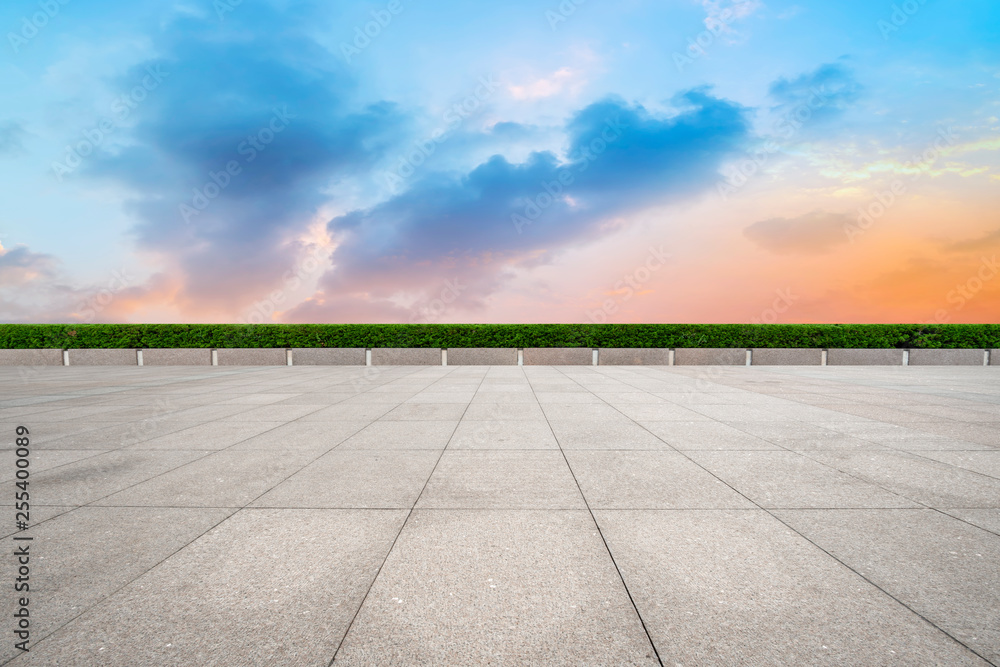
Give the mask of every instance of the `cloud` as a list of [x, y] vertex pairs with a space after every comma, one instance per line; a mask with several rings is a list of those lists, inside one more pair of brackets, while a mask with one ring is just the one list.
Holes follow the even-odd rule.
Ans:
[[25, 152], [23, 141], [27, 134], [22, 125], [17, 122], [11, 120], [0, 123], [0, 157], [9, 156], [18, 156]]
[[8, 249], [0, 248], [0, 310], [3, 322], [99, 322], [122, 321], [128, 314], [131, 299], [132, 305], [145, 296], [145, 290], [129, 284], [129, 277], [123, 272], [113, 272], [106, 283], [79, 287], [73, 287], [62, 272], [61, 262], [52, 255], [35, 252], [23, 245]]
[[586, 84], [586, 80], [580, 78], [581, 73], [568, 67], [563, 67], [550, 75], [522, 85], [509, 85], [508, 90], [516, 100], [541, 99], [562, 93], [568, 86], [574, 92], [578, 92], [581, 87]]
[[124, 89], [151, 68], [162, 73], [163, 81], [134, 112], [136, 120], [125, 147], [106, 151], [85, 165], [85, 175], [112, 180], [133, 193], [127, 209], [139, 220], [132, 232], [139, 248], [160, 254], [179, 278], [178, 305], [189, 310], [214, 309], [252, 301], [271, 291], [305, 250], [301, 237], [327, 197], [323, 190], [331, 183], [370, 167], [383, 154], [401, 120], [395, 106], [384, 102], [361, 107], [353, 101], [356, 85], [338, 58], [309, 39], [296, 21], [307, 21], [302, 15], [282, 15], [262, 7], [250, 12], [232, 12], [222, 24], [212, 18], [182, 17], [165, 30], [156, 47], [160, 57], [139, 64], [121, 80]]
[[54, 275], [57, 262], [51, 255], [33, 252], [25, 246], [17, 246], [11, 249], [5, 249], [0, 245], [0, 284], [3, 288], [20, 287], [39, 279], [51, 279]]
[[831, 119], [839, 116], [858, 101], [864, 89], [856, 80], [853, 71], [842, 62], [823, 64], [814, 70], [792, 79], [780, 78], [770, 85], [769, 94], [776, 104], [771, 110], [777, 113], [789, 113], [805, 107], [810, 108], [809, 123]]
[[720, 33], [728, 36], [730, 43], [734, 43], [734, 38], [739, 37], [738, 33], [732, 26], [733, 21], [747, 18], [763, 7], [763, 3], [759, 0], [702, 0], [701, 4], [706, 12], [704, 24], [709, 31]]
[[[642, 107], [611, 98], [589, 105], [573, 116], [564, 127], [569, 147], [565, 159], [547, 151], [531, 153], [524, 162], [514, 163], [496, 154], [460, 177], [434, 173], [416, 180], [408, 190], [369, 209], [354, 211], [331, 220], [328, 232], [340, 242], [333, 259], [335, 267], [322, 281], [322, 298], [343, 308], [343, 296], [388, 301], [406, 296], [432, 295], [448, 280], [457, 280], [465, 286], [454, 302], [455, 307], [476, 308], [503, 283], [512, 270], [549, 261], [559, 250], [597, 238], [604, 232], [603, 223], [655, 203], [687, 197], [713, 185], [721, 163], [744, 148], [749, 135], [746, 108], [712, 96], [708, 90], [698, 88], [675, 97], [676, 114], [658, 117]], [[341, 316], [333, 307], [324, 311], [329, 319]]]
[[952, 243], [948, 245], [946, 249], [951, 252], [978, 252], [1000, 244], [1000, 228], [978, 238]]
[[854, 223], [851, 216], [846, 214], [815, 211], [793, 218], [774, 218], [758, 221], [744, 229], [744, 236], [765, 250], [778, 254], [819, 254], [828, 252], [836, 246], [847, 242], [848, 238], [844, 230], [845, 225]]

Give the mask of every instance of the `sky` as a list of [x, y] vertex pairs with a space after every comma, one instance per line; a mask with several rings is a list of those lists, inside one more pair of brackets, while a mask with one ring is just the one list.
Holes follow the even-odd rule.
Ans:
[[9, 0], [0, 11], [0, 322], [483, 323], [857, 322], [924, 323], [999, 321], [1000, 292], [1000, 4], [992, 0], [819, 1], [749, 0], [509, 0], [503, 3], [397, 0], [368, 2]]

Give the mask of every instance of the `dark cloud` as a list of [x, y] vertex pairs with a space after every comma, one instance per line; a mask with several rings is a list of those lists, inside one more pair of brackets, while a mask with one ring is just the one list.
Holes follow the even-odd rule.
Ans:
[[855, 223], [849, 214], [816, 211], [793, 218], [773, 218], [759, 221], [744, 229], [744, 235], [760, 247], [777, 254], [819, 254], [829, 252], [833, 247], [845, 243], [849, 240], [844, 226]]
[[20, 155], [24, 153], [24, 147], [23, 142], [27, 134], [22, 125], [15, 121], [0, 122], [0, 157]]
[[[226, 21], [183, 19], [169, 27], [158, 44], [161, 57], [138, 65], [121, 79], [122, 90], [126, 92], [153, 71], [161, 80], [132, 111], [135, 120], [127, 148], [105, 152], [85, 165], [84, 173], [121, 182], [135, 193], [128, 209], [140, 219], [133, 232], [140, 247], [164, 253], [184, 277], [181, 302], [218, 308], [268, 292], [294, 263], [302, 249], [293, 241], [327, 197], [322, 191], [331, 181], [369, 166], [381, 155], [397, 123], [398, 114], [390, 103], [360, 107], [352, 102], [354, 84], [338, 59], [306, 37], [290, 18], [262, 7], [227, 15]], [[226, 173], [228, 164], [235, 164], [234, 173]]]
[[[138, 221], [132, 233], [140, 248], [159, 252], [180, 284], [176, 304], [187, 312], [238, 311], [272, 291], [305, 250], [298, 240], [339, 180], [371, 183], [370, 176], [412, 145], [408, 130], [413, 118], [388, 103], [358, 105], [356, 86], [338, 54], [331, 54], [306, 36], [307, 18], [261, 7], [252, 12], [232, 12], [224, 22], [184, 18], [166, 28], [156, 43], [158, 58], [138, 65], [120, 79], [123, 93], [154, 71], [162, 79], [133, 110], [126, 139], [84, 162], [82, 174], [113, 180], [134, 192], [128, 207]], [[503, 122], [481, 132], [482, 146], [466, 155], [483, 155], [492, 141], [498, 153], [459, 173], [454, 171], [457, 160], [443, 160], [441, 170], [428, 164], [401, 184], [401, 189], [376, 205], [337, 217], [327, 225], [338, 243], [331, 271], [321, 279], [318, 293], [286, 317], [292, 319], [399, 318], [400, 312], [419, 311], [450, 283], [463, 286], [447, 305], [467, 312], [481, 306], [516, 269], [548, 262], [565, 248], [593, 240], [620, 226], [607, 224], [644, 207], [691, 196], [715, 185], [720, 165], [745, 150], [750, 140], [749, 110], [700, 88], [676, 96], [672, 113], [660, 114], [613, 97], [584, 107], [557, 130]], [[527, 151], [534, 137], [560, 130], [565, 139], [565, 158], [548, 151]], [[472, 129], [463, 129], [453, 138], [455, 146], [475, 143]], [[253, 148], [252, 136], [261, 140], [267, 134], [266, 146]], [[229, 162], [241, 173], [226, 174]]]
[[522, 163], [513, 163], [497, 154], [459, 178], [433, 173], [414, 181], [410, 189], [370, 209], [355, 211], [330, 221], [329, 230], [342, 240], [334, 256], [335, 269], [322, 282], [326, 295], [355, 294], [364, 299], [385, 298], [398, 291], [423, 289], [432, 292], [447, 279], [458, 278], [467, 285], [458, 302], [469, 308], [497, 288], [510, 267], [527, 264], [560, 249], [599, 236], [603, 221], [652, 204], [698, 192], [714, 184], [720, 164], [744, 147], [749, 134], [746, 109], [699, 89], [680, 94], [674, 101], [678, 113], [662, 117], [618, 99], [607, 99], [584, 108], [567, 122], [568, 159], [562, 161], [550, 152], [534, 152]]

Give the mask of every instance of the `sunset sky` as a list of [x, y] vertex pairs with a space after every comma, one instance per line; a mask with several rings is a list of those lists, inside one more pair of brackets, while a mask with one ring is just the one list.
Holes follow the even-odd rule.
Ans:
[[388, 0], [383, 2], [12, 0], [0, 6], [0, 321], [20, 322], [998, 322], [1000, 307], [1000, 6], [995, 0], [878, 2], [798, 0], [591, 0], [479, 2]]

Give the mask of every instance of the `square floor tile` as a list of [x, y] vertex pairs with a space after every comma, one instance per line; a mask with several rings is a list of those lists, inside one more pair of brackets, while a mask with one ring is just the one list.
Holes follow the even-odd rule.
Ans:
[[900, 665], [921, 664], [982, 665], [975, 655], [767, 514], [760, 510], [726, 511], [621, 511], [601, 510], [595, 512], [600, 527], [664, 664], [829, 665]]
[[669, 451], [583, 451], [566, 451], [566, 456], [590, 507], [594, 509], [738, 508], [754, 508], [753, 504], [680, 453]]
[[659, 664], [590, 516], [585, 510], [560, 512], [417, 510], [405, 527], [333, 663], [339, 665], [402, 664], [451, 665], [505, 664], [534, 665], [655, 665]]
[[585, 507], [582, 496], [561, 452], [555, 451], [495, 451], [475, 450], [458, 451], [449, 449], [445, 451], [417, 504], [417, 508], [442, 508], [457, 509], [478, 508], [501, 509], [572, 509]]
[[399, 510], [243, 510], [31, 649], [32, 664], [77, 664], [130, 667], [137, 665], [326, 665], [337, 648], [399, 530], [407, 512]]
[[262, 507], [364, 508], [412, 508], [440, 456], [440, 452], [428, 450], [383, 451], [361, 450], [338, 450], [329, 453], [305, 467], [255, 501], [252, 505]]
[[854, 510], [798, 511], [789, 510], [776, 513], [796, 530], [912, 609], [993, 663], [1000, 661], [1000, 542], [998, 536], [932, 510]]

